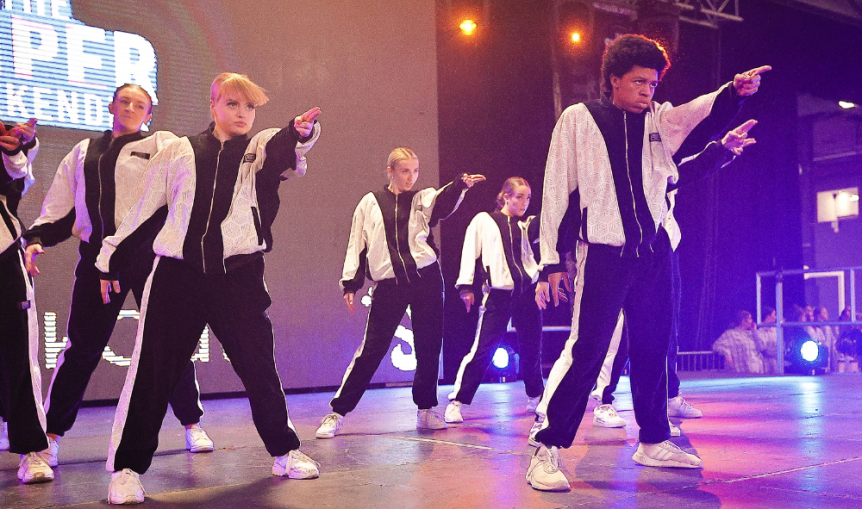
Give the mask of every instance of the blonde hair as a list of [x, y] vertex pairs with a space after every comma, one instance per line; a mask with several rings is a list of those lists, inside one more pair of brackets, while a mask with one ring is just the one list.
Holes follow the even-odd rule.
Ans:
[[525, 186], [530, 189], [531, 189], [530, 185], [524, 178], [515, 176], [509, 178], [505, 181], [501, 190], [497, 195], [496, 202], [498, 209], [502, 209], [505, 205], [505, 196], [513, 194], [517, 186]]
[[214, 103], [227, 93], [233, 93], [241, 96], [258, 106], [266, 104], [269, 100], [263, 88], [262, 88], [249, 79], [247, 75], [235, 73], [228, 72], [220, 74], [216, 77], [211, 86], [211, 99]]
[[387, 167], [393, 169], [397, 163], [403, 160], [414, 159], [418, 159], [417, 155], [410, 149], [405, 147], [398, 147], [392, 151], [389, 155], [387, 162]]

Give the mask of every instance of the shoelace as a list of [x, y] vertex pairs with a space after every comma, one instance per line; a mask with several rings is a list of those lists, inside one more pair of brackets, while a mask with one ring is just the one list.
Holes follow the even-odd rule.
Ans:
[[551, 474], [556, 472], [559, 470], [559, 466], [561, 462], [558, 452], [550, 448], [547, 448], [548, 458], [548, 462], [544, 465], [544, 469], [547, 473]]
[[333, 414], [328, 414], [323, 420], [321, 424], [326, 425], [333, 426], [333, 427], [337, 426], [338, 418]]
[[294, 457], [295, 460], [299, 460], [306, 461], [312, 463], [319, 468], [320, 466], [319, 462], [312, 459], [300, 451], [298, 450], [294, 450], [290, 452]]

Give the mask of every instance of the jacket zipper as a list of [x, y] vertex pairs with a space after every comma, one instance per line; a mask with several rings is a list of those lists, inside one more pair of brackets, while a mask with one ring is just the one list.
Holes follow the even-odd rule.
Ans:
[[632, 180], [630, 171], [629, 154], [628, 155], [629, 150], [627, 130], [627, 114], [624, 110], [624, 123], [625, 145], [625, 153], [626, 165], [628, 181], [630, 188], [632, 198], [634, 215], [636, 223], [639, 229], [639, 241], [636, 247], [636, 255], [639, 255], [639, 247], [643, 240], [643, 231], [638, 219], [637, 213], [636, 202], [634, 195]]
[[205, 231], [201, 239], [201, 246], [203, 269], [205, 274], [207, 273], [206, 260], [204, 249], [204, 240], [209, 230], [212, 213], [214, 206], [214, 202], [216, 187], [218, 172], [219, 168], [220, 156], [224, 148], [224, 142], [221, 142], [221, 146], [217, 155], [216, 168], [214, 178], [213, 191]]
[[[518, 272], [521, 276], [522, 285], [523, 287], [524, 276], [523, 272], [515, 256], [514, 249], [514, 245], [513, 234], [512, 230], [511, 217], [507, 217], [507, 222], [509, 231], [511, 256], [516, 268]], [[521, 288], [517, 288], [518, 291], [520, 294]]]
[[106, 236], [105, 219], [102, 212], [101, 203], [103, 192], [102, 178], [101, 171], [101, 163], [105, 153], [111, 149], [114, 140], [112, 139], [109, 143], [108, 147], [99, 157], [97, 167], [97, 173], [99, 184], [99, 198], [97, 204], [97, 208], [99, 213], [99, 217], [101, 222], [101, 231], [102, 241]]
[[396, 247], [396, 251], [404, 268], [406, 278], [408, 283], [410, 282], [409, 274], [404, 260], [400, 250], [400, 243], [398, 231], [398, 209], [399, 199], [398, 195], [395, 195], [395, 231]]

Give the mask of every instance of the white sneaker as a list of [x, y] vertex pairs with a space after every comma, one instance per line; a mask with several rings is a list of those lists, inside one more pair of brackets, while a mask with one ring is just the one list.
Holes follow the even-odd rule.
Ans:
[[113, 472], [111, 482], [109, 486], [108, 499], [109, 504], [121, 505], [122, 504], [136, 504], [143, 503], [145, 498], [145, 491], [140, 481], [139, 474], [128, 468], [126, 468], [121, 471]]
[[187, 428], [185, 432], [185, 440], [186, 448], [189, 452], [193, 453], [212, 452], [214, 449], [214, 443], [203, 429], [197, 423], [190, 428]]
[[54, 475], [53, 471], [42, 456], [36, 452], [20, 455], [20, 461], [17, 476], [25, 484], [31, 484], [48, 482], [54, 480]]
[[618, 415], [612, 404], [602, 404], [593, 409], [593, 415], [594, 413], [593, 422], [594, 424], [602, 427], [611, 428], [620, 428], [626, 426], [626, 421]]
[[534, 447], [540, 447], [542, 444], [538, 442], [535, 438], [537, 433], [541, 430], [544, 423], [544, 421], [535, 421], [532, 425], [529, 433], [528, 444]]
[[439, 430], [448, 428], [448, 426], [443, 418], [436, 412], [430, 409], [422, 410], [421, 409], [417, 411], [417, 429], [422, 429]]
[[542, 399], [541, 395], [536, 397], [528, 397], [525, 409], [528, 414], [535, 413]]
[[338, 433], [342, 426], [344, 417], [339, 414], [333, 412], [325, 416], [315, 434], [316, 438], [325, 439], [333, 438]]
[[460, 409], [461, 403], [458, 401], [451, 401], [447, 406], [444, 413], [444, 419], [446, 423], [463, 423], [463, 418], [461, 414]]
[[562, 462], [557, 447], [548, 448], [542, 444], [532, 456], [529, 468], [526, 475], [526, 480], [534, 489], [544, 491], [570, 491], [570, 485], [560, 468]]
[[669, 421], [670, 432], [670, 436], [673, 437], [680, 437], [681, 435], [681, 430], [680, 428]]
[[292, 450], [286, 455], [276, 457], [272, 469], [272, 474], [278, 476], [287, 477], [291, 479], [311, 479], [319, 477], [319, 464], [303, 453], [298, 450]]
[[704, 465], [702, 461], [698, 456], [687, 453], [668, 440], [657, 444], [646, 444], [640, 443], [637, 450], [633, 456], [635, 462], [645, 466], [664, 467], [693, 468], [700, 468]]
[[699, 418], [703, 416], [703, 412], [694, 407], [681, 396], [677, 396], [668, 400], [668, 416], [672, 417], [693, 418]]
[[0, 451], [4, 451], [9, 449], [10, 445], [8, 437], [8, 425], [5, 421], [0, 426]]
[[59, 443], [59, 437], [55, 439], [49, 436], [48, 439], [48, 446], [41, 454], [47, 463], [51, 467], [58, 467]]

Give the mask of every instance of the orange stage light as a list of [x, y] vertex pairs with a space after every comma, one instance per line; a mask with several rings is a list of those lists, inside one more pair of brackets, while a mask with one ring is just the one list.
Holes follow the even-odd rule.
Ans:
[[463, 20], [459, 26], [462, 32], [466, 35], [472, 35], [475, 31], [477, 29], [477, 25], [474, 21], [470, 19], [465, 19], [467, 20]]

